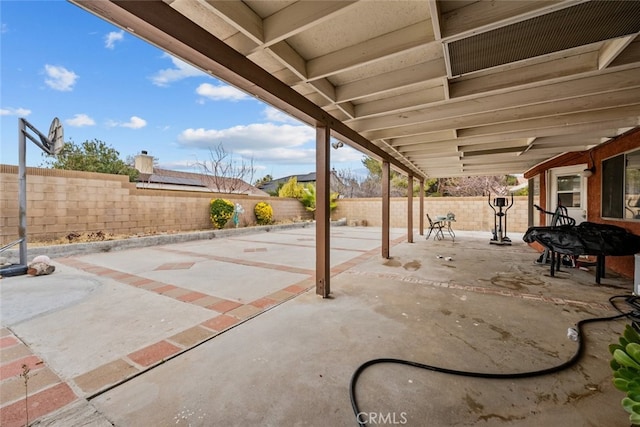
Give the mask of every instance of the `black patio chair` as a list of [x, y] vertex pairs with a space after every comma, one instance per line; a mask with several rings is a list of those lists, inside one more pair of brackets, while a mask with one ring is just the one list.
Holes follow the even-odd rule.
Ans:
[[444, 222], [440, 221], [434, 221], [430, 218], [429, 214], [426, 214], [430, 227], [426, 237], [426, 240], [428, 240], [432, 232], [434, 232], [434, 239], [441, 240], [445, 239], [444, 238], [443, 231], [443, 227], [445, 227], [446, 226]]

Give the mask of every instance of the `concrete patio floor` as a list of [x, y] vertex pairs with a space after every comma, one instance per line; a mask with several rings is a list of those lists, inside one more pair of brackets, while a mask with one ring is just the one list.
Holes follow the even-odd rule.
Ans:
[[[607, 300], [611, 295], [631, 294], [633, 281], [609, 276], [598, 286], [592, 273], [569, 268], [550, 278], [548, 267], [533, 264], [538, 254], [513, 235], [513, 246], [489, 246], [489, 233], [459, 232], [455, 240], [436, 241], [415, 235], [416, 243], [406, 243], [405, 229], [392, 229], [392, 259], [381, 259], [379, 227], [332, 227], [331, 234], [332, 297], [324, 300], [314, 294], [315, 229], [294, 229], [55, 258], [56, 272], [49, 276], [4, 278], [0, 281], [1, 337], [0, 425], [25, 425], [23, 364], [29, 366], [28, 399], [30, 421], [38, 419], [33, 425], [88, 426], [231, 426], [357, 426], [349, 401], [349, 380], [356, 368], [366, 360], [383, 357], [400, 358], [453, 369], [487, 372], [515, 372], [537, 370], [561, 363], [572, 356], [577, 344], [567, 338], [567, 329], [583, 318], [616, 315]], [[630, 424], [620, 404], [623, 394], [612, 387], [607, 344], [615, 342], [626, 321], [591, 324], [586, 329], [586, 353], [577, 366], [552, 375], [520, 380], [491, 380], [453, 376], [389, 363], [368, 368], [359, 379], [357, 393], [363, 420], [373, 425], [448, 426], [480, 425], [485, 426], [617, 426]]]

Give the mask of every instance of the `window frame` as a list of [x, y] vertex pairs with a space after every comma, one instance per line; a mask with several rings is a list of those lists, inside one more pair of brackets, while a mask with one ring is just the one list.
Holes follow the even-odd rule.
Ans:
[[[601, 177], [600, 188], [601, 192], [600, 203], [600, 216], [602, 219], [619, 221], [629, 221], [636, 222], [640, 221], [640, 209], [637, 218], [626, 218], [626, 211], [631, 208], [627, 204], [627, 157], [631, 153], [636, 153], [640, 154], [640, 148], [637, 148], [616, 154], [601, 160], [600, 164], [601, 170]], [[620, 183], [620, 189], [615, 191], [609, 188], [617, 183]], [[616, 207], [612, 206], [610, 209], [606, 206], [619, 200], [620, 205]], [[621, 159], [622, 167], [614, 168], [616, 165], [613, 161], [621, 161], [616, 159]], [[611, 161], [608, 165], [613, 170], [608, 172], [606, 163]], [[608, 177], [611, 177], [612, 183], [606, 181]], [[619, 216], [614, 216], [619, 212]]]

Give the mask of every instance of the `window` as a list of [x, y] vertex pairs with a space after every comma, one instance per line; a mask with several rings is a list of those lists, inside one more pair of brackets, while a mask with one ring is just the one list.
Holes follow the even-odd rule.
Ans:
[[581, 175], [569, 175], [565, 176], [557, 176], [557, 189], [558, 205], [568, 207], [572, 207], [581, 208]]
[[640, 151], [635, 151], [626, 155], [625, 180], [625, 218], [632, 219], [640, 219]]
[[602, 162], [602, 216], [611, 218], [640, 219], [640, 150], [614, 156]]

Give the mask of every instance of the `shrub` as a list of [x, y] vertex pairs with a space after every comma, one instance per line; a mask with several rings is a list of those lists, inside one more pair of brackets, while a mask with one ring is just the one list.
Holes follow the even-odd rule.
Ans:
[[235, 206], [231, 201], [224, 199], [212, 199], [210, 203], [210, 217], [214, 227], [218, 229], [222, 229], [231, 218], [234, 212]]
[[296, 177], [291, 177], [288, 182], [283, 185], [280, 189], [278, 193], [278, 197], [284, 197], [300, 199], [304, 196], [304, 186], [298, 183]]
[[[316, 208], [316, 189], [314, 185], [310, 184], [305, 186], [303, 196], [299, 199], [307, 211], [315, 212]], [[335, 192], [329, 194], [329, 206], [331, 212], [337, 208], [337, 199], [339, 194]]]
[[626, 393], [626, 397], [622, 399], [621, 404], [625, 411], [629, 413], [629, 419], [632, 424], [635, 425], [640, 423], [640, 336], [633, 327], [627, 324], [622, 336], [619, 337], [619, 344], [610, 344], [609, 349], [613, 357], [610, 364], [614, 373], [613, 383], [616, 388]]
[[265, 202], [260, 202], [255, 205], [254, 211], [258, 225], [267, 225], [272, 223], [273, 219], [273, 210], [272, 206]]

